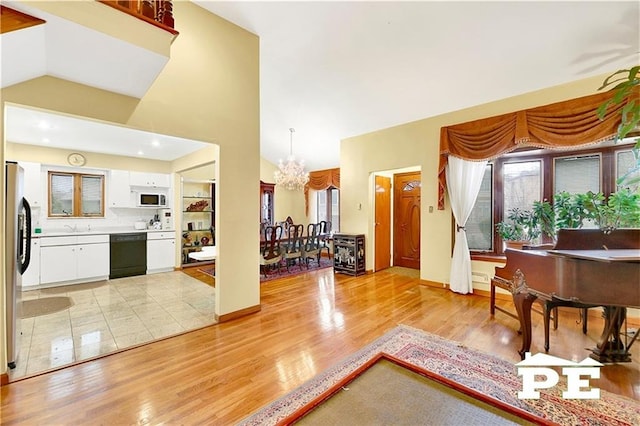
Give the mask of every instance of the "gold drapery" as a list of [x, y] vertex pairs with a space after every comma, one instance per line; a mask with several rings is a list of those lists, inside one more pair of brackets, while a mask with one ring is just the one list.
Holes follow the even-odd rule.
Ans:
[[309, 189], [318, 190], [324, 190], [332, 187], [340, 188], [340, 168], [331, 169], [309, 172], [309, 181], [305, 186], [304, 190], [305, 202], [305, 215], [308, 215], [309, 201], [308, 197]]
[[[446, 186], [445, 169], [449, 155], [471, 161], [489, 160], [524, 146], [559, 149], [569, 149], [612, 139], [616, 134], [621, 121], [621, 110], [625, 103], [610, 105], [604, 117], [601, 121], [596, 114], [597, 108], [613, 96], [611, 92], [605, 92], [579, 98], [474, 121], [441, 128], [438, 179], [438, 210], [444, 210], [444, 194]], [[637, 87], [632, 96], [639, 103], [640, 91]]]

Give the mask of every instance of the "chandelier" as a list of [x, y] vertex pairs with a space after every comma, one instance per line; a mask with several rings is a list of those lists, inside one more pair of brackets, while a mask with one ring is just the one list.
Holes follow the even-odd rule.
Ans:
[[293, 136], [295, 129], [290, 128], [290, 152], [285, 164], [281, 159], [279, 162], [279, 169], [274, 174], [275, 181], [276, 185], [282, 186], [289, 190], [301, 190], [309, 180], [309, 174], [304, 171], [304, 161], [302, 160], [296, 162], [292, 152]]

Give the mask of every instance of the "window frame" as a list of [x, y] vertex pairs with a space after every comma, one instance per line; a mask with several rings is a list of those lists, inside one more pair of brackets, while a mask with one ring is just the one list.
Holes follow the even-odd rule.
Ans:
[[[97, 173], [83, 173], [48, 170], [47, 189], [48, 202], [47, 209], [47, 218], [104, 218], [105, 214], [105, 175]], [[73, 180], [72, 189], [73, 197], [72, 210], [71, 214], [57, 213], [52, 213], [52, 178], [55, 176], [71, 176]], [[100, 212], [93, 214], [83, 214], [82, 186], [82, 181], [83, 177], [100, 178]]]
[[[493, 250], [476, 250], [470, 249], [472, 260], [490, 260], [497, 257], [504, 259], [503, 242], [494, 225], [503, 220], [504, 213], [503, 196], [503, 168], [505, 163], [528, 161], [539, 159], [542, 165], [541, 175], [542, 181], [542, 200], [553, 202], [553, 189], [555, 185], [554, 175], [555, 171], [555, 159], [577, 156], [600, 155], [600, 191], [607, 197], [617, 190], [617, 158], [618, 152], [632, 150], [633, 142], [621, 144], [589, 147], [585, 149], [567, 150], [543, 150], [529, 148], [515, 151], [501, 156], [489, 162], [493, 164], [492, 189], [493, 215]], [[546, 236], [542, 242], [552, 242]]]
[[[339, 231], [340, 221], [340, 189], [334, 186], [330, 186], [324, 190], [320, 190], [316, 191], [316, 221], [320, 222], [320, 205], [319, 198], [321, 193], [325, 195], [326, 198], [325, 211], [324, 213], [326, 218], [332, 222], [331, 227], [333, 233]], [[332, 211], [333, 201], [333, 190], [337, 191], [338, 197], [338, 221], [337, 226], [332, 219], [333, 217]]]

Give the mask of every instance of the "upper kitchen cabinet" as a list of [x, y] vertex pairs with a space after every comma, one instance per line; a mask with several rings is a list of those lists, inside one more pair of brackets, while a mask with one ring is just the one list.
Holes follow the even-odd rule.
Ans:
[[111, 170], [109, 174], [109, 180], [107, 184], [108, 200], [108, 207], [132, 207], [133, 205], [131, 197], [131, 192], [129, 180], [129, 172], [122, 170]]
[[42, 181], [41, 165], [40, 163], [26, 162], [20, 161], [19, 164], [24, 170], [24, 196], [32, 207], [42, 207], [44, 198], [42, 192], [42, 188], [46, 188]]
[[171, 181], [169, 174], [153, 173], [140, 172], [130, 171], [129, 174], [129, 184], [133, 187], [146, 187], [169, 188]]

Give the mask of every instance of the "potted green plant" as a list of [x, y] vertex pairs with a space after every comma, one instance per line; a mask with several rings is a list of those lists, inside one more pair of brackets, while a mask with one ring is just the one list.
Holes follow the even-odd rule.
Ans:
[[631, 191], [626, 188], [613, 193], [605, 200], [603, 195], [600, 192], [595, 199], [594, 205], [592, 206], [595, 218], [595, 222], [598, 227], [606, 233], [609, 233], [618, 228], [635, 228], [640, 227], [640, 194]]
[[[604, 119], [607, 109], [612, 105], [626, 102], [621, 110], [621, 123], [617, 130], [616, 140], [620, 141], [629, 136], [635, 135], [637, 137], [640, 132], [640, 103], [636, 101], [633, 96], [640, 86], [640, 66], [635, 66], [629, 69], [619, 70], [608, 76], [598, 90], [610, 89], [613, 94], [611, 98], [598, 107], [596, 114], [600, 119]], [[634, 166], [618, 179], [617, 184], [622, 186], [639, 188], [640, 182], [640, 141], [640, 137], [638, 137], [632, 150], [635, 160]]]
[[556, 229], [566, 228], [571, 229], [582, 228], [587, 220], [595, 221], [597, 219], [596, 210], [596, 205], [600, 204], [604, 198], [601, 194], [596, 194], [592, 192], [588, 192], [583, 194], [573, 194], [563, 191], [554, 195], [553, 207], [555, 218], [555, 225]]
[[596, 193], [590, 191], [586, 193], [570, 194], [566, 192], [561, 192], [555, 195], [553, 206], [555, 217], [555, 225], [557, 229], [566, 228], [581, 228], [589, 221], [599, 228], [608, 233], [618, 228], [629, 228], [640, 227], [640, 194], [626, 188], [613, 193], [607, 198], [600, 192]]
[[525, 245], [530, 244], [542, 235], [555, 236], [555, 227], [553, 209], [550, 203], [547, 200], [534, 202], [531, 209], [514, 208], [509, 210], [506, 220], [497, 224], [496, 229], [499, 235], [507, 247], [514, 248], [521, 248]]

